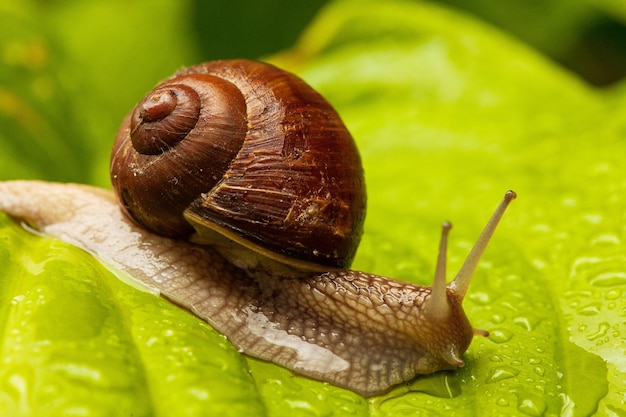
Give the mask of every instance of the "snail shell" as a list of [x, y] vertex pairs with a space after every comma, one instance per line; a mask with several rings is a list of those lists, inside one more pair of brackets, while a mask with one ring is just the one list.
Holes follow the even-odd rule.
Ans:
[[433, 287], [425, 287], [346, 268], [352, 261], [363, 229], [365, 193], [361, 162], [352, 138], [328, 103], [297, 77], [265, 64], [242, 61], [221, 61], [184, 69], [154, 88], [125, 119], [113, 148], [111, 170], [117, 199], [105, 191], [79, 185], [32, 182], [0, 182], [0, 210], [29, 221], [45, 233], [79, 245], [146, 284], [211, 324], [245, 353], [281, 365], [301, 374], [347, 388], [364, 396], [378, 395], [415, 376], [464, 365], [462, 358], [474, 335], [488, 335], [485, 331], [473, 329], [461, 306], [476, 266], [507, 206], [517, 195], [511, 191], [507, 192], [454, 280], [446, 285], [445, 262], [449, 223], [444, 223]]
[[289, 265], [318, 270], [350, 266], [361, 237], [365, 213], [366, 195], [361, 162], [355, 143], [336, 112], [328, 102], [296, 76], [267, 64], [243, 60], [208, 62], [182, 70], [160, 84], [139, 103], [124, 121], [116, 139], [112, 153], [111, 174], [113, 185], [126, 212], [139, 223], [157, 234], [177, 238], [187, 238], [195, 232], [193, 239], [208, 242], [222, 241], [220, 235]]

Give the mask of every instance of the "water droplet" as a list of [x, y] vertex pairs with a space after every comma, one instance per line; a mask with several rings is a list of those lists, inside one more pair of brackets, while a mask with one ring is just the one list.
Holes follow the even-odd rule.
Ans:
[[518, 410], [530, 416], [537, 417], [544, 415], [547, 407], [545, 401], [541, 398], [537, 396], [525, 394], [518, 394]]
[[542, 363], [542, 360], [539, 358], [530, 358], [528, 361], [529, 364], [532, 365], [537, 365]]
[[563, 198], [562, 203], [564, 206], [569, 207], [574, 207], [577, 205], [577, 201], [575, 198], [571, 197], [565, 197], [567, 198]]
[[491, 356], [490, 356], [489, 360], [493, 362], [503, 362], [504, 358], [503, 355], [496, 354]]
[[2, 381], [3, 390], [5, 394], [5, 397], [9, 397], [12, 399], [7, 398], [6, 400], [13, 402], [16, 406], [25, 410], [29, 409], [31, 400], [30, 395], [33, 389], [33, 369], [23, 365], [18, 366], [7, 369], [5, 365], [2, 370], [7, 372]]
[[66, 376], [73, 380], [96, 385], [103, 381], [103, 376], [101, 371], [95, 367], [87, 365], [71, 363], [60, 363], [50, 367], [55, 371], [55, 372]]
[[196, 388], [193, 387], [188, 390], [189, 394], [190, 394], [200, 400], [207, 400], [210, 396], [209, 392], [208, 391], [204, 389]]
[[506, 320], [506, 316], [502, 314], [495, 314], [491, 316], [491, 321], [496, 324], [499, 324], [505, 321]]
[[11, 305], [16, 305], [22, 302], [26, 296], [22, 294], [21, 295], [17, 295], [13, 297], [11, 301]]
[[496, 343], [504, 343], [508, 341], [512, 338], [514, 334], [510, 330], [504, 329], [494, 329], [496, 330], [491, 330], [490, 333], [489, 340], [490, 340]]
[[498, 406], [507, 407], [509, 405], [509, 401], [506, 398], [502, 397], [496, 401], [496, 403]]
[[480, 305], [486, 305], [490, 303], [491, 299], [489, 295], [489, 294], [482, 292], [473, 292], [475, 293], [470, 293], [468, 297], [473, 302]]
[[422, 392], [435, 397], [446, 398], [454, 398], [461, 394], [461, 388], [460, 383], [456, 375], [447, 373], [437, 373], [415, 379], [409, 386], [409, 391]]
[[603, 234], [598, 236], [597, 236], [592, 239], [591, 242], [592, 245], [619, 245], [621, 242], [619, 237], [611, 234]]
[[591, 285], [605, 287], [622, 285], [626, 284], [626, 272], [619, 271], [613, 271], [611, 272], [605, 272], [594, 276], [590, 278], [589, 283]]
[[599, 314], [601, 306], [601, 303], [597, 302], [595, 302], [581, 307], [576, 310], [576, 313], [581, 315], [588, 316]]
[[598, 327], [597, 331], [589, 335], [587, 335], [587, 339], [591, 341], [598, 339], [599, 339], [605, 336], [610, 328], [610, 324], [607, 322], [603, 322], [598, 325]]
[[545, 376], [545, 368], [544, 368], [540, 366], [536, 366], [533, 370], [535, 374], [537, 374], [539, 376]]
[[519, 316], [515, 318], [514, 318], [513, 322], [518, 325], [524, 328], [528, 331], [532, 331], [536, 327], [540, 320], [540, 319], [534, 316], [530, 315], [525, 315], [527, 316]]
[[605, 293], [605, 298], [608, 300], [615, 300], [620, 298], [622, 293], [620, 290], [615, 289], [611, 289]]
[[599, 213], [589, 213], [584, 215], [583, 214], [582, 218], [589, 223], [595, 225], [600, 224], [603, 220], [603, 215]]
[[534, 267], [539, 270], [542, 270], [546, 268], [547, 264], [548, 263], [541, 259], [536, 258], [538, 259], [534, 259], [531, 261]]
[[503, 365], [505, 366], [499, 366], [491, 368], [485, 382], [488, 383], [493, 383], [497, 382], [517, 376], [520, 372], [520, 371], [510, 366]]

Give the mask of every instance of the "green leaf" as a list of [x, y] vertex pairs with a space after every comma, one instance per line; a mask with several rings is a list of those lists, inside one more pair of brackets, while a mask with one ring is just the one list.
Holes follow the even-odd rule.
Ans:
[[52, 240], [33, 236], [3, 218], [0, 233], [0, 319], [1, 334], [0, 415], [58, 415], [62, 411], [85, 415], [123, 415], [125, 409], [139, 415], [286, 415], [571, 416], [604, 415], [623, 416], [625, 320], [626, 262], [626, 182], [622, 165], [626, 144], [626, 88], [599, 92], [499, 32], [448, 9], [415, 2], [340, 1], [326, 7], [293, 48], [272, 61], [297, 72], [333, 102], [355, 136], [363, 155], [369, 196], [365, 235], [354, 268], [430, 285], [441, 221], [453, 220], [449, 271], [457, 269], [504, 190], [515, 189], [520, 197], [509, 210], [478, 269], [464, 306], [474, 326], [492, 331], [490, 339], [476, 339], [466, 355], [466, 368], [421, 378], [367, 401], [348, 391], [297, 376], [284, 369], [242, 356], [205, 324], [159, 298], [120, 282], [83, 252]]
[[8, 416], [127, 416], [203, 415], [207, 408], [220, 415], [252, 415], [262, 408], [243, 358], [225, 339], [204, 323], [156, 295], [122, 282], [90, 255], [70, 245], [27, 233], [3, 214], [0, 218], [0, 268], [2, 272], [0, 283], [0, 326], [2, 337], [0, 345], [0, 414]]

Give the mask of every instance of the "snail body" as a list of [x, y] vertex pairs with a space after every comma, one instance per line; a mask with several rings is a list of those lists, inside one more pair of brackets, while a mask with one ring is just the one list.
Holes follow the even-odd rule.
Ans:
[[[515, 192], [507, 192], [455, 279], [446, 285], [445, 258], [450, 223], [444, 223], [434, 285], [427, 287], [348, 269], [358, 246], [364, 218], [365, 190], [360, 160], [354, 142], [331, 105], [295, 76], [265, 64], [242, 61], [222, 61], [181, 70], [146, 96], [123, 122], [114, 146], [111, 168], [115, 194], [87, 186], [34, 182], [0, 182], [0, 209], [31, 222], [41, 231], [86, 248], [112, 266], [128, 273], [211, 324], [246, 354], [277, 363], [297, 373], [344, 387], [369, 398], [415, 376], [463, 366], [462, 356], [475, 334], [486, 335], [485, 331], [473, 329], [461, 306], [478, 260]], [[216, 142], [205, 152], [196, 150], [197, 142], [218, 131]], [[234, 158], [212, 164], [201, 159], [206, 152]], [[187, 134], [202, 133], [192, 138], [191, 163], [183, 154]], [[217, 77], [209, 93], [189, 91]], [[192, 192], [174, 187], [190, 177]], [[200, 97], [200, 104], [186, 103], [193, 95]], [[167, 118], [181, 110], [184, 120]], [[236, 138], [227, 140], [223, 136], [232, 130]], [[219, 117], [211, 122], [205, 112]], [[165, 136], [159, 137], [163, 121]], [[234, 119], [234, 127], [225, 124]], [[187, 120], [197, 114], [195, 122]]]

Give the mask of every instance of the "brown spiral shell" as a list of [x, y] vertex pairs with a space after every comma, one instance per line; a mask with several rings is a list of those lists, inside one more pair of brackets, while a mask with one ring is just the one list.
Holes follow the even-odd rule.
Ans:
[[112, 152], [111, 173], [113, 185], [125, 211], [136, 221], [155, 233], [174, 238], [189, 238], [194, 232], [204, 240], [214, 240], [217, 233], [278, 260], [314, 269], [318, 266], [349, 267], [360, 241], [365, 216], [366, 194], [361, 161], [355, 143], [337, 113], [327, 101], [299, 78], [268, 64], [243, 60], [209, 62], [181, 70], [154, 88], [126, 117], [118, 133]]

